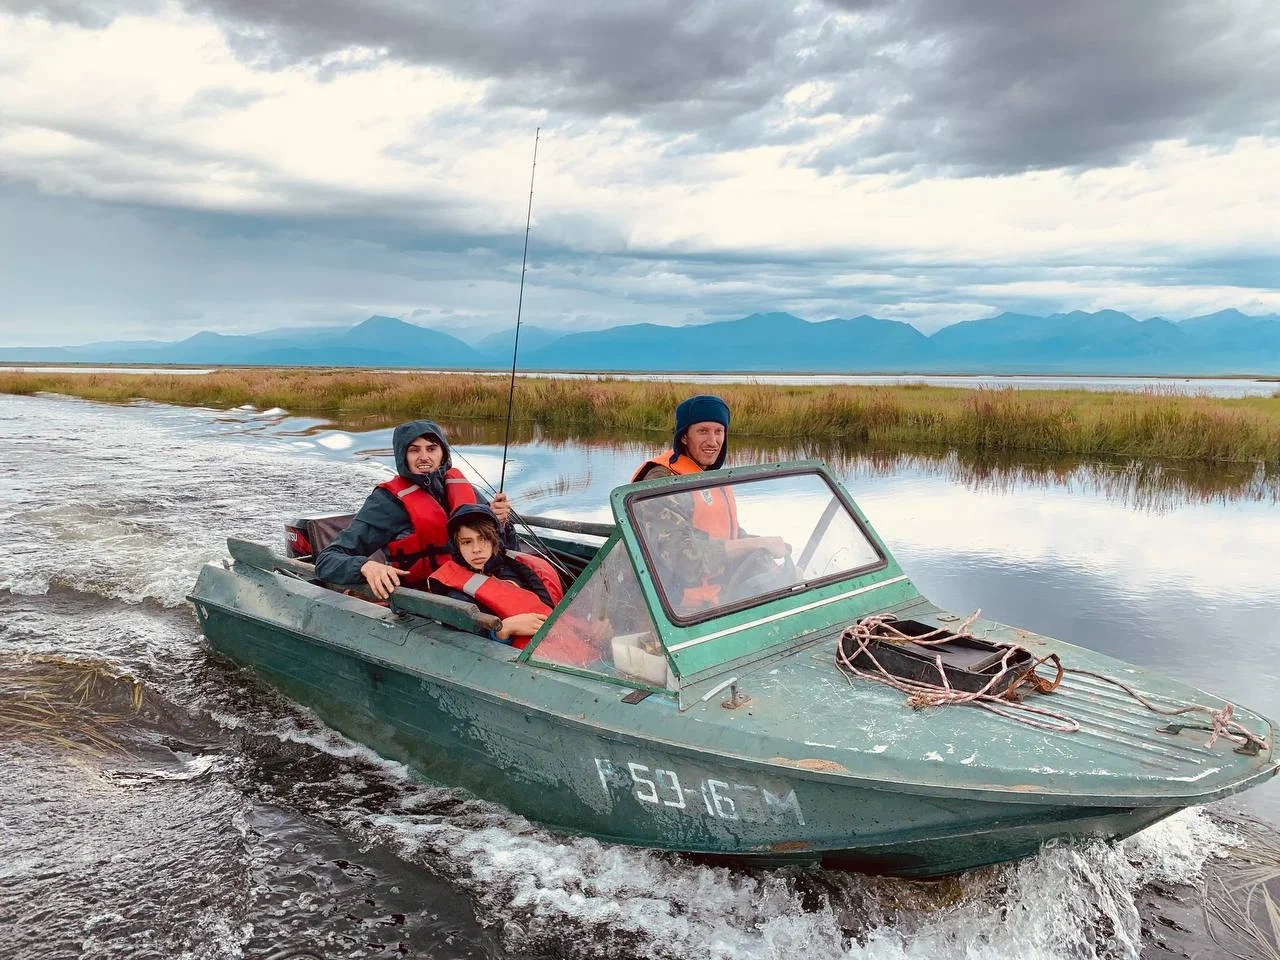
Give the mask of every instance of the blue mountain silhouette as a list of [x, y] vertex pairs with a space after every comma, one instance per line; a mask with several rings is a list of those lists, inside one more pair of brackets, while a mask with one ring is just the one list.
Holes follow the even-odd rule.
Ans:
[[[953, 372], [1123, 374], [1280, 374], [1280, 315], [1247, 316], [1234, 308], [1174, 323], [1159, 317], [1143, 320], [1112, 310], [1039, 316], [1011, 313], [957, 323], [927, 336], [907, 323], [868, 316], [809, 322], [788, 313], [758, 313], [735, 320], [674, 327], [643, 323], [563, 335], [533, 326], [521, 328], [520, 367], [531, 370], [638, 371]], [[352, 327], [279, 328], [257, 335], [227, 335], [204, 331], [181, 341], [101, 342], [74, 347], [0, 348], [0, 361], [65, 363], [336, 366], [463, 369], [502, 368], [510, 364], [511, 333], [492, 334], [473, 346], [451, 335], [386, 316], [374, 316]]]

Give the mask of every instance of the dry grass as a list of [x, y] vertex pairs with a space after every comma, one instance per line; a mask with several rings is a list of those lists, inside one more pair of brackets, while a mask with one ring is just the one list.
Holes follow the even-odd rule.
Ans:
[[[1235, 399], [1183, 396], [1169, 392], [1125, 393], [1005, 389], [985, 390], [924, 386], [781, 386], [733, 384], [714, 387], [733, 408], [735, 435], [778, 440], [888, 445], [929, 444], [986, 453], [1033, 452], [1087, 456], [1138, 456], [1210, 461], [1280, 462], [1280, 396]], [[501, 421], [506, 413], [507, 383], [502, 377], [466, 374], [399, 374], [394, 372], [236, 369], [201, 375], [177, 375], [0, 373], [0, 393], [54, 392], [109, 402], [136, 399], [223, 408], [247, 404], [321, 414], [340, 420], [434, 418]], [[604, 431], [619, 437], [668, 433], [675, 404], [698, 389], [697, 385], [593, 379], [521, 378], [516, 389], [516, 418], [551, 429]]]
[[1255, 825], [1245, 833], [1242, 845], [1232, 850], [1228, 868], [1223, 874], [1212, 877], [1207, 885], [1205, 907], [1209, 930], [1214, 940], [1229, 956], [1266, 958], [1270, 960], [1280, 960], [1280, 908], [1272, 889], [1280, 887], [1280, 837], [1273, 828]]
[[143, 684], [137, 678], [112, 674], [100, 666], [54, 657], [32, 657], [5, 664], [0, 676], [5, 692], [0, 704], [0, 737], [9, 742], [50, 745], [99, 753], [125, 752], [113, 734], [113, 728], [134, 718], [142, 708]]

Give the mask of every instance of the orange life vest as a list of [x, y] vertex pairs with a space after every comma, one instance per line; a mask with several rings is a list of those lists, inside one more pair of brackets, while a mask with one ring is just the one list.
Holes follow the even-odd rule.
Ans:
[[[735, 501], [732, 490], [727, 487], [709, 487], [689, 492], [693, 499], [693, 511], [692, 522], [694, 527], [717, 539], [737, 539], [739, 532]], [[687, 453], [676, 456], [671, 449], [658, 456], [645, 462], [634, 474], [631, 482], [638, 482], [642, 474], [651, 466], [663, 466], [679, 476], [705, 472]]]
[[[727, 487], [709, 487], [689, 492], [693, 499], [692, 526], [716, 539], [737, 539], [740, 534], [733, 491]], [[655, 465], [667, 468], [677, 475], [686, 475], [705, 472], [688, 454], [675, 455], [673, 450], [669, 450], [641, 465], [632, 478], [632, 482], [638, 482], [649, 467]], [[686, 588], [683, 592], [682, 607], [686, 613], [713, 606], [718, 602], [721, 586], [705, 578], [701, 585]]]
[[[378, 486], [396, 496], [407, 511], [413, 528], [410, 534], [387, 544], [389, 564], [406, 573], [402, 581], [407, 586], [424, 586], [432, 571], [450, 555], [447, 526], [448, 514], [431, 494], [404, 477], [398, 475]], [[451, 468], [445, 472], [446, 494], [450, 513], [461, 505], [478, 502], [471, 484], [459, 470]]]
[[[444, 561], [430, 576], [431, 580], [444, 586], [464, 593], [476, 600], [487, 611], [502, 619], [524, 613], [550, 614], [551, 609], [537, 594], [511, 581], [475, 572], [450, 559]], [[553, 605], [563, 597], [563, 591], [554, 568], [543, 558], [526, 553], [508, 552], [508, 556], [535, 572], [546, 588]], [[522, 650], [531, 639], [531, 635], [512, 637], [512, 645]]]

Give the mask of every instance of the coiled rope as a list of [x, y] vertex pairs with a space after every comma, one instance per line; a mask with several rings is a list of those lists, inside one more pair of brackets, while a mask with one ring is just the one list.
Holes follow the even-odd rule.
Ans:
[[[1023, 702], [1018, 688], [1026, 686], [1039, 693], [1053, 693], [1067, 673], [1088, 677], [1117, 687], [1148, 710], [1167, 717], [1201, 713], [1208, 717], [1210, 736], [1205, 746], [1212, 748], [1220, 737], [1243, 747], [1251, 745], [1262, 751], [1269, 749], [1269, 742], [1233, 719], [1234, 705], [1228, 702], [1218, 710], [1201, 704], [1185, 704], [1174, 707], [1159, 707], [1134, 688], [1113, 677], [1087, 670], [1065, 667], [1056, 653], [1039, 658], [1019, 644], [987, 641], [1004, 650], [997, 670], [978, 691], [957, 690], [951, 685], [940, 653], [933, 660], [940, 680], [936, 683], [908, 679], [891, 674], [877, 659], [872, 645], [876, 642], [902, 642], [930, 648], [959, 638], [979, 639], [969, 632], [982, 611], [976, 610], [952, 631], [941, 627], [922, 636], [911, 636], [895, 626], [896, 616], [875, 614], [853, 623], [843, 631], [836, 655], [837, 662], [851, 684], [856, 677], [882, 683], [907, 694], [907, 704], [914, 709], [969, 703], [1028, 726], [1069, 734], [1080, 730], [1079, 722], [1066, 714]], [[1038, 674], [1036, 669], [1050, 663], [1056, 670], [1052, 680]], [[855, 662], [865, 657], [872, 667], [861, 667]]]
[[[1079, 722], [1063, 714], [1017, 700], [1016, 687], [1028, 682], [1041, 692], [1051, 692], [1061, 681], [1064, 669], [1056, 655], [1038, 659], [1017, 644], [995, 644], [1005, 649], [998, 671], [977, 691], [957, 690], [950, 685], [940, 653], [933, 661], [940, 677], [937, 684], [894, 676], [877, 659], [872, 647], [873, 641], [909, 642], [920, 646], [929, 647], [953, 640], [958, 636], [971, 637], [969, 630], [981, 612], [977, 610], [952, 632], [941, 628], [920, 636], [911, 636], [897, 628], [893, 615], [868, 616], [845, 629], [837, 649], [837, 661], [851, 683], [854, 676], [886, 684], [906, 694], [908, 704], [914, 709], [969, 703], [1013, 720], [1046, 730], [1068, 733], [1079, 731]], [[1053, 662], [1057, 669], [1056, 677], [1050, 681], [1035, 674], [1035, 668], [1046, 662]], [[1031, 656], [1032, 664], [1015, 666], [1010, 663], [1020, 652]], [[874, 669], [860, 668], [854, 661], [863, 655], [870, 661]], [[1002, 682], [1012, 673], [1018, 674], [1005, 689]], [[845, 652], [849, 641], [857, 641], [853, 652]]]

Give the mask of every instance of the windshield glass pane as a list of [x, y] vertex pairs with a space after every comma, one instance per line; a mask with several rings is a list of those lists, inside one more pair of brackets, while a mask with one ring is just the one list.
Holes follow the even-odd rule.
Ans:
[[615, 539], [602, 562], [564, 610], [559, 613], [531, 654], [532, 661], [559, 665], [600, 674], [623, 681], [659, 687], [674, 686], [674, 681], [625, 547]]
[[878, 564], [882, 559], [847, 507], [821, 474], [812, 473], [749, 480], [631, 500], [629, 508], [637, 535], [644, 546], [669, 613], [674, 620], [700, 619], [724, 607], [743, 605], [803, 582], [844, 575]]

